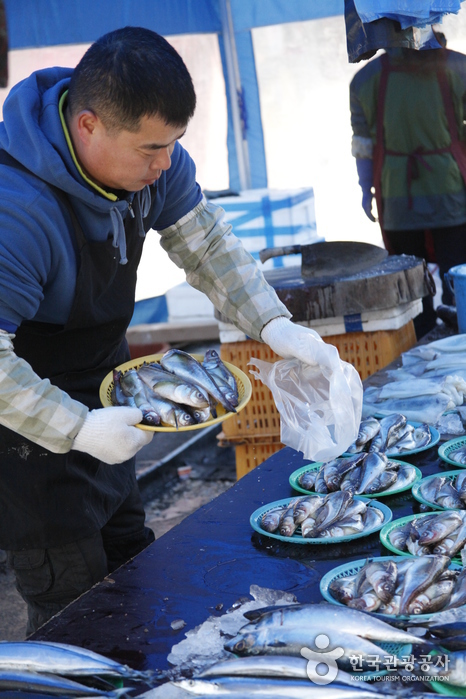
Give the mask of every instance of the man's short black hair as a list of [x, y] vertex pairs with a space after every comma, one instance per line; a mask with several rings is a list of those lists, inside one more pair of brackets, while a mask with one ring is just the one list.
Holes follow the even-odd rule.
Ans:
[[68, 107], [73, 116], [84, 110], [91, 110], [99, 117], [107, 129], [137, 131], [142, 116], [159, 116], [168, 126], [185, 127], [195, 111], [196, 97], [191, 77], [181, 57], [169, 43], [157, 33], [145, 28], [128, 26], [111, 32], [103, 36], [90, 46], [76, 67], [69, 86]]

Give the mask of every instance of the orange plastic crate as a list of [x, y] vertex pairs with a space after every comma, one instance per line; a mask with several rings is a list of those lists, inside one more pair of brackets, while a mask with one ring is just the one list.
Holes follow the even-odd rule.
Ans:
[[324, 341], [337, 346], [341, 359], [353, 365], [359, 373], [362, 380], [367, 378], [393, 361], [402, 353], [414, 346], [417, 341], [413, 323], [411, 319], [407, 324], [396, 330], [391, 330], [368, 332], [359, 332], [340, 335], [335, 335], [324, 337]]

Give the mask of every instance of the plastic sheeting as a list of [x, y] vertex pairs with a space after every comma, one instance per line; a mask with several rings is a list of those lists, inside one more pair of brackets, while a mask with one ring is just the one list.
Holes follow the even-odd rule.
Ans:
[[408, 0], [374, 0], [355, 0], [356, 11], [363, 23], [369, 23], [384, 17], [400, 23], [402, 30], [411, 27], [424, 27], [441, 22], [444, 15], [452, 13], [456, 14], [460, 9], [462, 0]]
[[368, 23], [362, 21], [356, 6], [356, 0], [345, 0], [345, 18], [347, 38], [347, 48], [349, 61], [353, 63], [369, 59], [380, 49], [395, 48], [405, 48], [417, 50], [441, 48], [433, 33], [431, 26], [425, 27], [409, 26], [402, 30], [397, 21], [386, 17], [382, 17]]

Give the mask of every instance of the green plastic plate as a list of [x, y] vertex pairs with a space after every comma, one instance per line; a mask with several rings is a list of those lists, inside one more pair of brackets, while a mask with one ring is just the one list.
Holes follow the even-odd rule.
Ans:
[[[452, 697], [466, 697], [466, 687], [463, 687], [451, 684], [445, 681], [433, 681], [431, 682], [426, 682], [426, 685], [431, 687], [434, 691], [441, 695], [444, 695]], [[441, 646], [439, 646], [439, 650], [443, 651], [448, 657], [449, 651]], [[432, 649], [430, 652], [431, 655], [439, 655], [440, 653]]]
[[[330, 591], [329, 586], [334, 580], [355, 575], [364, 565], [368, 559], [366, 558], [340, 565], [326, 573], [320, 581], [320, 591], [323, 597], [330, 603], [340, 606], [346, 606], [345, 604], [335, 599]], [[380, 613], [376, 611], [370, 613], [388, 620], [408, 620], [415, 619], [418, 621], [426, 621], [436, 616], [436, 613], [419, 615], [391, 615]], [[384, 556], [382, 557], [370, 557], [370, 560], [383, 561], [393, 560], [395, 563], [400, 560], [404, 560], [404, 556]], [[449, 568], [454, 569], [461, 569], [461, 566], [452, 562]]]
[[[429, 429], [431, 434], [431, 441], [426, 445], [417, 449], [409, 450], [401, 452], [393, 452], [387, 451], [386, 454], [389, 457], [403, 457], [418, 453], [429, 449], [437, 444], [440, 440], [440, 434], [437, 429], [429, 425]], [[416, 428], [425, 423], [422, 423], [409, 420], [407, 424], [411, 425]], [[386, 416], [381, 414], [376, 414], [372, 417], [379, 419]], [[346, 452], [341, 456], [350, 456], [355, 454], [353, 454]]]
[[[446, 509], [453, 509], [451, 508], [445, 508], [424, 498], [421, 494], [420, 489], [424, 483], [440, 476], [445, 477], [451, 481], [453, 481], [457, 475], [465, 473], [463, 469], [434, 474], [424, 478], [414, 484], [412, 488], [412, 495], [417, 501], [434, 509], [442, 511]], [[462, 508], [457, 509], [466, 509], [466, 505]]]
[[[402, 526], [406, 523], [413, 520], [424, 517], [435, 516], [436, 512], [430, 512], [428, 513], [422, 513], [408, 516], [391, 521], [382, 527], [380, 531], [380, 539], [382, 544], [389, 550], [397, 555], [411, 557], [415, 556], [408, 551], [402, 551], [394, 546], [391, 542], [389, 536], [392, 531], [397, 528]], [[458, 555], [451, 560], [462, 567], [461, 559]], [[446, 512], [450, 510], [445, 510], [441, 510]], [[457, 511], [458, 510], [452, 510], [450, 511]]]
[[[413, 469], [413, 476], [411, 481], [405, 486], [401, 488], [383, 491], [372, 494], [363, 493], [363, 497], [368, 498], [376, 498], [386, 496], [390, 496], [409, 490], [413, 485], [413, 484], [422, 479], [422, 473], [418, 468], [399, 460], [389, 459], [390, 462], [396, 463], [409, 466]], [[304, 494], [314, 493], [314, 490], [310, 491], [303, 488], [299, 483], [299, 479], [302, 474], [311, 471], [318, 471], [323, 462], [315, 462], [302, 467], [292, 473], [289, 478], [290, 485], [297, 491]]]
[[[361, 500], [367, 503], [367, 507], [374, 507], [382, 512], [384, 517], [383, 521], [378, 525], [372, 529], [347, 536], [337, 537], [305, 538], [300, 535], [300, 526], [292, 536], [288, 537], [273, 533], [268, 532], [261, 527], [260, 523], [264, 514], [273, 509], [282, 505], [287, 505], [294, 500], [299, 499], [299, 496], [272, 502], [257, 509], [250, 517], [250, 523], [253, 529], [260, 534], [269, 537], [288, 543], [309, 544], [325, 544], [325, 545], [349, 541], [368, 536], [378, 531], [391, 521], [393, 515], [391, 510], [386, 506], [379, 502], [370, 500], [364, 497], [354, 496], [354, 500]], [[320, 496], [325, 498], [325, 495]]]
[[439, 447], [438, 452], [439, 457], [446, 462], [458, 468], [466, 468], [466, 464], [463, 465], [451, 459], [449, 455], [455, 451], [466, 445], [466, 436], [462, 436], [454, 439], [449, 440]]

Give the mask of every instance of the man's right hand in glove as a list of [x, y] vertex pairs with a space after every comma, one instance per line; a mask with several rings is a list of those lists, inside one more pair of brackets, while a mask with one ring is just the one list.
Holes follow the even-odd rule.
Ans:
[[129, 460], [143, 447], [150, 443], [154, 432], [140, 429], [135, 426], [142, 421], [142, 411], [138, 408], [119, 406], [91, 410], [86, 417], [83, 425], [73, 441], [72, 450], [85, 452], [107, 464], [117, 464]]

